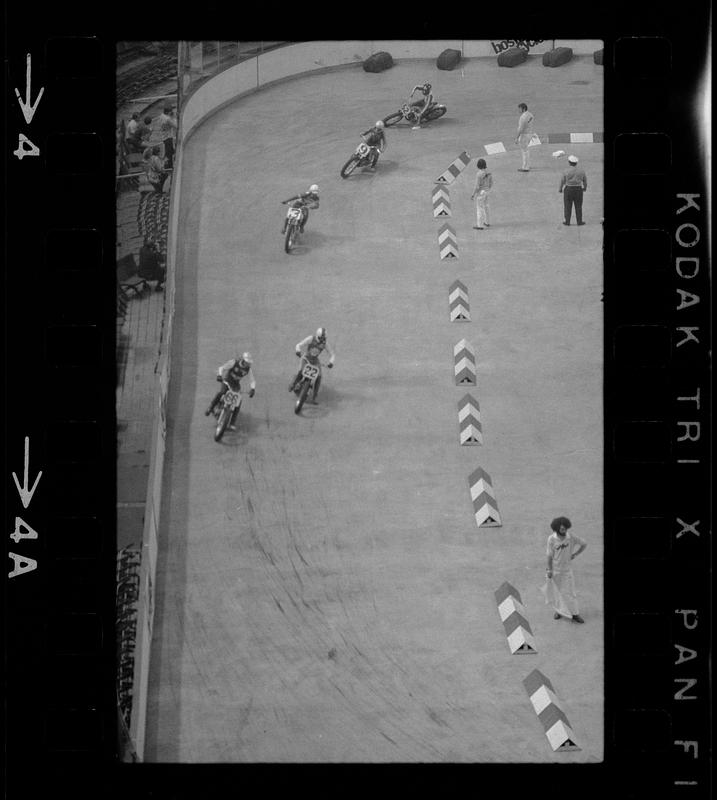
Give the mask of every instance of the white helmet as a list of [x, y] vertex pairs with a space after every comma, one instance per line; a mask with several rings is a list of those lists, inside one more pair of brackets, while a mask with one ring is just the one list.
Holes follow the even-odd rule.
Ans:
[[317, 341], [321, 341], [322, 342], [326, 340], [326, 329], [322, 327], [319, 327], [316, 332], [315, 337]]
[[319, 188], [318, 185], [314, 184], [312, 184], [309, 188], [309, 192], [313, 193], [317, 193], [319, 192]]
[[375, 123], [375, 127], [379, 128], [380, 129], [384, 128], [385, 123], [384, 122], [383, 120], [379, 120]]
[[239, 359], [240, 363], [244, 363], [245, 364], [250, 365], [253, 363], [253, 359], [250, 353], [248, 352], [244, 352]]

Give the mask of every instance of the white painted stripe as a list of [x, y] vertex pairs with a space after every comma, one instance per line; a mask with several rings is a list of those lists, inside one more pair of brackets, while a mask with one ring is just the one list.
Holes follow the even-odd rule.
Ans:
[[455, 299], [459, 298], [463, 300], [468, 304], [468, 296], [467, 292], [460, 288], [456, 288], [451, 292], [449, 294], [449, 302], [453, 302]]
[[462, 350], [466, 350], [473, 353], [473, 348], [471, 344], [465, 339], [458, 342], [454, 347], [454, 355], [456, 355]]
[[518, 626], [507, 638], [510, 650], [513, 654], [520, 649], [523, 644], [527, 644], [536, 652], [535, 639], [523, 628]]
[[456, 244], [456, 237], [455, 233], [451, 230], [445, 230], [439, 233], [438, 238], [439, 244], [446, 240], [450, 240], [454, 244]]
[[518, 602], [514, 596], [510, 595], [498, 606], [498, 611], [502, 622], [505, 622], [508, 616], [509, 616], [517, 611], [518, 612], [525, 616], [523, 606]]
[[487, 154], [491, 155], [493, 154], [506, 152], [506, 146], [501, 142], [486, 144], [484, 148]]
[[[565, 724], [562, 720], [558, 720], [546, 733], [548, 739], [553, 750], [556, 751], [568, 740], [575, 742], [575, 737], [571, 728]], [[576, 750], [581, 750], [576, 744], [565, 749]]]
[[463, 444], [467, 443], [469, 439], [474, 439], [477, 443], [482, 443], [483, 440], [481, 432], [473, 426], [469, 426], [461, 431], [460, 438], [460, 443]]
[[570, 139], [571, 143], [593, 143], [593, 132], [587, 133], [570, 133]]
[[478, 497], [483, 493], [484, 493], [493, 498], [494, 498], [494, 494], [493, 489], [491, 485], [486, 483], [482, 478], [477, 483], [473, 484], [470, 488], [471, 493], [471, 497], [474, 501]]
[[560, 708], [560, 705], [556, 696], [547, 686], [543, 684], [530, 696], [530, 700], [535, 710], [536, 714], [540, 714], [548, 705], [553, 704]]
[[463, 358], [456, 363], [454, 367], [454, 373], [457, 374], [462, 371], [466, 370], [475, 375], [476, 371], [474, 366], [472, 362], [467, 359]]
[[496, 509], [487, 504], [480, 509], [481, 510], [475, 512], [475, 519], [478, 526], [480, 527], [489, 517], [493, 519], [497, 525], [502, 525], [500, 516]]
[[459, 421], [462, 422], [465, 418], [470, 416], [474, 417], [478, 421], [480, 421], [480, 414], [478, 410], [472, 403], [467, 403], [459, 409], [458, 413]]

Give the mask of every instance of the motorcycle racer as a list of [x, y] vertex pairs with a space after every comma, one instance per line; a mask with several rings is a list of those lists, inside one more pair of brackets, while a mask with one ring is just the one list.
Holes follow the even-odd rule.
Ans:
[[[289, 391], [293, 392], [302, 374], [304, 356], [317, 360], [322, 351], [326, 350], [330, 358], [327, 367], [332, 369], [335, 359], [335, 355], [332, 349], [327, 342], [327, 335], [325, 327], [319, 327], [315, 333], [308, 336], [296, 344], [295, 349], [296, 356], [302, 358], [301, 367], [296, 375], [292, 380], [289, 387]], [[311, 402], [315, 404], [321, 380], [319, 375], [314, 385], [313, 397]]]
[[386, 148], [387, 144], [384, 128], [385, 124], [383, 120], [379, 120], [370, 128], [361, 134], [361, 136], [366, 144], [374, 149], [373, 153], [372, 160], [369, 166], [370, 169], [375, 169], [380, 154], [382, 154]]
[[[309, 208], [314, 209], [319, 209], [319, 188], [317, 184], [312, 184], [307, 191], [283, 201], [282, 204], [289, 204], [295, 208], [300, 208], [302, 212], [302, 219], [300, 223], [299, 232], [303, 233], [307, 221], [309, 217]], [[285, 234], [289, 218], [285, 218], [281, 234]]]
[[[216, 380], [222, 383], [222, 387], [215, 396], [205, 412], [205, 416], [209, 416], [213, 412], [216, 405], [227, 390], [226, 381], [233, 391], [240, 391], [240, 382], [243, 378], [248, 376], [250, 385], [249, 398], [254, 397], [256, 384], [252, 369], [253, 359], [249, 352], [245, 352], [239, 356], [228, 361], [218, 368]], [[229, 425], [229, 430], [235, 430], [236, 418], [240, 409], [236, 408], [233, 412]]]
[[[420, 129], [421, 120], [430, 107], [434, 100], [431, 90], [432, 88], [430, 83], [427, 82], [423, 84], [414, 86], [409, 96], [408, 104], [414, 109], [418, 115], [416, 123], [413, 129]], [[418, 90], [422, 93], [413, 100], [413, 96]]]

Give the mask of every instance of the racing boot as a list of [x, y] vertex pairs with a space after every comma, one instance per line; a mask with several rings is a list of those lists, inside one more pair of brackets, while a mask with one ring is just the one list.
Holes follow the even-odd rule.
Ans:
[[239, 409], [235, 409], [232, 413], [232, 415], [228, 426], [229, 430], [236, 431], [236, 424], [239, 412]]
[[314, 385], [311, 402], [313, 404], [318, 404], [317, 398], [321, 380], [320, 376], [316, 381]]

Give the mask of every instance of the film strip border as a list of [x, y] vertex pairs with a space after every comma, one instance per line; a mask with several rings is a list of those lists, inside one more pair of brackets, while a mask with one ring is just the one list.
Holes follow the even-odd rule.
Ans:
[[[608, 559], [614, 577], [610, 633], [620, 649], [619, 671], [608, 668], [607, 687], [615, 699], [607, 745], [625, 790], [643, 797], [663, 796], [673, 789], [691, 797], [708, 797], [711, 744], [708, 695], [710, 614], [709, 567], [711, 517], [710, 456], [710, 302], [706, 164], [699, 131], [691, 121], [705, 103], [703, 63], [709, 27], [707, 6], [651, 21], [650, 36], [616, 36], [606, 42], [604, 64], [610, 121], [606, 131], [607, 198], [605, 303], [608, 325], [606, 383], [621, 390], [608, 398], [610, 448], [607, 455]], [[105, 707], [96, 664], [115, 648], [111, 634], [100, 639], [114, 613], [113, 597], [105, 614], [90, 586], [98, 574], [113, 573], [115, 554], [105, 535], [115, 508], [104, 504], [100, 464], [110, 464], [112, 443], [96, 410], [96, 364], [110, 372], [111, 326], [92, 316], [102, 296], [102, 282], [64, 274], [15, 270], [8, 273], [8, 290], [16, 301], [10, 306], [7, 345], [8, 417], [13, 427], [6, 435], [11, 531], [8, 550], [22, 556], [18, 566], [38, 565], [8, 578], [6, 616], [10, 693], [6, 712], [13, 739], [8, 748], [8, 786], [20, 786], [40, 752], [68, 761], [67, 753], [89, 755], [73, 773], [76, 780], [94, 780], [92, 758], [113, 739], [115, 709]], [[113, 131], [98, 131], [96, 107], [76, 103], [75, 78], [83, 78], [85, 95], [111, 99], [114, 79], [100, 52], [108, 42], [57, 36], [57, 31], [88, 29], [87, 9], [47, 8], [28, 26], [23, 6], [7, 6], [9, 87], [19, 91], [8, 99], [8, 138], [24, 155], [8, 155], [8, 251], [46, 269], [49, 231], [88, 230], [86, 247], [52, 244], [55, 262], [66, 273], [97, 269], [110, 282], [114, 232], [107, 227], [100, 204], [83, 203], [88, 196], [99, 197], [99, 165], [113, 163]], [[41, 398], [24, 391], [29, 355], [53, 372], [53, 414]], [[638, 571], [650, 591], [624, 590], [618, 577]], [[36, 689], [51, 676], [59, 678], [51, 707]], [[23, 758], [21, 745], [40, 729], [51, 734]], [[36, 580], [41, 570], [48, 583], [74, 589], [48, 596]], [[657, 88], [666, 103], [640, 103], [646, 84]], [[621, 187], [639, 181], [641, 202], [634, 204]], [[39, 322], [35, 311], [41, 296], [53, 313]], [[671, 493], [654, 493], [655, 484], [670, 479]], [[66, 179], [68, 163], [83, 171], [77, 180]], [[609, 109], [631, 108], [630, 121]], [[54, 746], [53, 731], [63, 733], [63, 748]], [[52, 117], [44, 112], [51, 97], [55, 103]], [[26, 212], [38, 195], [46, 201]], [[623, 303], [625, 296], [639, 297], [640, 303]], [[39, 626], [47, 636], [27, 636]]]

